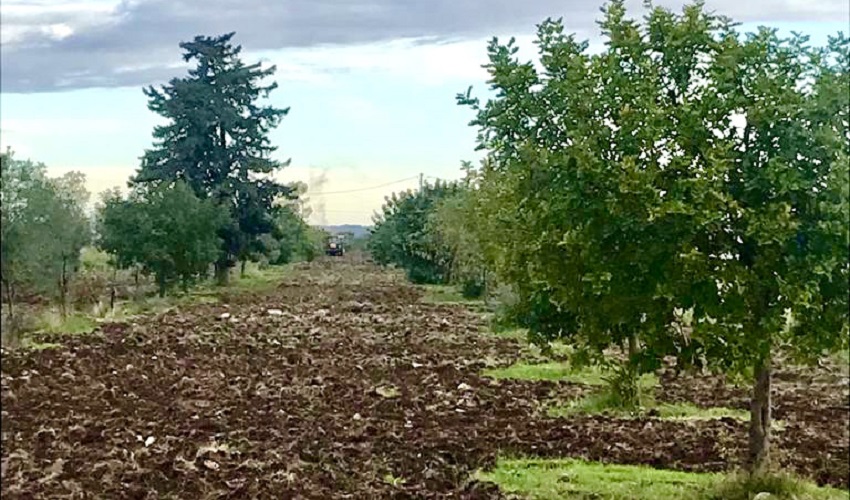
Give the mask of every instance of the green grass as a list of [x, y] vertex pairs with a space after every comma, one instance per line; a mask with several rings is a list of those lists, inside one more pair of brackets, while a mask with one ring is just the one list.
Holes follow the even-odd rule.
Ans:
[[[641, 407], [634, 410], [624, 409], [608, 389], [607, 378], [614, 374], [604, 371], [601, 367], [595, 366], [576, 368], [564, 361], [548, 361], [540, 363], [521, 362], [505, 367], [484, 369], [481, 375], [495, 379], [513, 379], [531, 381], [562, 381], [596, 387], [596, 391], [582, 398], [568, 403], [554, 402], [548, 405], [546, 412], [548, 416], [556, 418], [574, 415], [605, 414], [628, 417], [652, 415], [657, 418], [672, 420], [700, 420], [717, 419], [726, 417], [744, 421], [749, 421], [749, 411], [721, 407], [713, 408], [702, 408], [689, 403], [656, 403], [650, 392], [659, 382], [654, 374], [645, 374], [640, 377], [639, 384]], [[555, 352], [564, 355], [568, 355], [568, 349], [562, 349], [555, 345]], [[781, 429], [784, 423], [776, 421], [776, 427]]]
[[702, 408], [690, 403], [663, 403], [652, 406], [658, 413], [658, 417], [663, 419], [682, 420], [705, 420], [709, 419], [730, 418], [743, 421], [749, 421], [750, 415], [748, 411], [733, 408], [721, 407]]
[[425, 292], [422, 300], [427, 303], [444, 304], [463, 304], [483, 306], [485, 302], [481, 299], [468, 299], [464, 297], [461, 292], [456, 286], [448, 285], [419, 285]]
[[249, 263], [246, 267], [246, 272], [244, 276], [240, 274], [237, 267], [231, 278], [228, 290], [236, 292], [257, 292], [266, 290], [276, 287], [281, 281], [290, 271], [290, 266], [270, 266], [264, 269], [260, 269], [255, 263]]
[[850, 492], [829, 487], [820, 487], [810, 482], [802, 480], [789, 474], [780, 472], [767, 475], [751, 476], [741, 474], [729, 476], [718, 482], [704, 498], [708, 500], [749, 500], [759, 493], [770, 493], [769, 500], [850, 500]]
[[51, 349], [61, 347], [61, 344], [49, 342], [38, 342], [28, 338], [24, 338], [21, 342], [21, 347], [28, 349], [35, 350], [39, 350]]
[[702, 408], [689, 403], [665, 403], [657, 404], [649, 397], [643, 398], [643, 407], [634, 412], [629, 412], [621, 409], [611, 402], [610, 396], [604, 389], [568, 404], [552, 404], [547, 409], [547, 415], [554, 418], [585, 414], [611, 414], [621, 416], [646, 416], [651, 415], [657, 418], [668, 420], [709, 420], [727, 417], [743, 421], [749, 421], [749, 412], [742, 410], [723, 407]]
[[628, 500], [685, 499], [715, 500], [726, 499], [730, 500], [749, 499], [755, 494], [762, 491], [774, 492], [775, 496], [770, 498], [803, 498], [819, 500], [848, 499], [847, 492], [828, 488], [820, 488], [786, 476], [776, 480], [766, 479], [759, 482], [732, 480], [721, 474], [697, 473], [655, 469], [643, 466], [612, 465], [571, 459], [499, 459], [494, 470], [487, 472], [478, 471], [474, 476], [477, 480], [496, 483], [503, 492], [523, 495], [534, 500], [583, 499]]
[[36, 331], [53, 334], [64, 334], [77, 335], [90, 333], [95, 329], [97, 325], [94, 319], [87, 315], [79, 313], [73, 313], [64, 318], [61, 315], [57, 310], [50, 309], [42, 312], [38, 317], [36, 321]]
[[675, 420], [706, 420], [725, 417], [743, 421], [750, 421], [750, 412], [733, 408], [720, 407], [712, 408], [702, 408], [690, 403], [662, 403], [653, 407], [658, 413], [659, 418]]
[[498, 337], [510, 339], [514, 339], [523, 342], [527, 342], [527, 330], [523, 328], [491, 328], [490, 331], [491, 334]]
[[198, 289], [196, 290], [190, 290], [189, 293], [177, 296], [157, 297], [159, 296], [148, 297], [142, 300], [122, 302], [116, 304], [114, 311], [109, 311], [102, 316], [105, 319], [117, 321], [128, 319], [141, 314], [150, 314], [157, 315], [176, 308], [202, 304], [211, 304], [218, 303], [219, 299], [216, 293]]
[[220, 287], [210, 282], [203, 283], [189, 289], [188, 293], [180, 293], [175, 290], [172, 294], [165, 297], [152, 296], [138, 301], [130, 301], [117, 304], [111, 319], [121, 319], [139, 314], [159, 314], [175, 308], [186, 307], [202, 304], [214, 304], [220, 302], [222, 298], [230, 294], [266, 291], [277, 286], [290, 271], [289, 266], [272, 266], [265, 269], [259, 269], [256, 263], [249, 263], [246, 267], [246, 275], [240, 276], [238, 270], [232, 272], [231, 278], [227, 287]]
[[391, 473], [387, 473], [382, 478], [385, 483], [393, 486], [398, 487], [403, 485], [408, 481], [402, 477], [396, 477]]
[[601, 464], [569, 459], [500, 459], [492, 472], [478, 472], [475, 479], [496, 483], [503, 492], [527, 495], [532, 500], [576, 499], [646, 500], [692, 498], [709, 489], [721, 476], [710, 474], [696, 474], [674, 471], [657, 470], [646, 467]]
[[574, 349], [569, 345], [559, 341], [555, 341], [549, 343], [545, 349], [533, 343], [528, 343], [524, 348], [525, 357], [530, 360], [561, 361], [567, 362], [574, 353]]
[[547, 409], [547, 415], [554, 418], [567, 417], [575, 415], [610, 414], [621, 416], [631, 415], [633, 413], [620, 407], [611, 395], [609, 391], [602, 390], [566, 404], [552, 404]]
[[[21, 335], [20, 342], [21, 347], [41, 350], [61, 346], [53, 342], [43, 343], [35, 341], [26, 332], [49, 334], [51, 340], [58, 340], [58, 336], [89, 334], [95, 330], [99, 321], [123, 321], [141, 314], [160, 314], [173, 309], [200, 304], [218, 303], [229, 294], [264, 291], [277, 286], [290, 270], [289, 266], [273, 266], [260, 270], [256, 264], [247, 265], [245, 277], [238, 277], [239, 272], [235, 271], [228, 288], [216, 287], [210, 283], [204, 283], [189, 289], [189, 293], [179, 293], [178, 289], [165, 297], [151, 296], [138, 299], [117, 302], [114, 309], [110, 310], [108, 304], [99, 303], [84, 311], [74, 311], [63, 318], [56, 307], [40, 308], [30, 310], [25, 313], [31, 323]], [[90, 267], [104, 266], [102, 254], [91, 250], [86, 254]]]
[[[716, 407], [704, 408], [688, 403], [680, 403], [672, 404], [666, 403], [656, 404], [653, 398], [649, 395], [642, 395], [640, 408], [633, 409], [623, 408], [607, 390], [603, 389], [567, 404], [553, 403], [547, 407], [546, 413], [549, 417], [556, 418], [570, 417], [576, 415], [586, 415], [603, 414], [623, 418], [649, 417], [667, 420], [692, 421], [718, 419], [726, 417], [745, 422], [749, 421], [750, 416], [748, 411], [723, 407]], [[777, 431], [783, 430], [787, 423], [783, 420], [772, 420], [772, 428]]]
[[[603, 379], [608, 375], [598, 367], [573, 368], [568, 362], [558, 361], [553, 361], [536, 364], [521, 362], [503, 368], [487, 369], [483, 371], [483, 375], [495, 379], [513, 379], [535, 381], [543, 380], [554, 381], [561, 381], [592, 386], [603, 386], [608, 383]], [[647, 389], [654, 387], [657, 383], [657, 378], [652, 373], [641, 376], [639, 383], [642, 388]]]
[[568, 364], [560, 362], [549, 362], [540, 364], [518, 363], [503, 368], [487, 369], [482, 372], [484, 376], [496, 379], [511, 379], [537, 381], [542, 380], [554, 381], [565, 380], [573, 381], [581, 378], [581, 374], [576, 374]]
[[831, 355], [832, 362], [836, 365], [840, 373], [844, 376], [850, 376], [850, 349], [842, 349]]

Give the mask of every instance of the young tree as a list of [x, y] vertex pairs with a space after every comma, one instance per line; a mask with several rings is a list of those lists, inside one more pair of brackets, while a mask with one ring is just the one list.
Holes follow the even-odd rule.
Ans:
[[90, 239], [90, 224], [85, 212], [88, 194], [84, 187], [85, 177], [76, 171], [55, 179], [47, 178], [44, 164], [15, 159], [10, 150], [0, 155], [0, 190], [2, 198], [0, 229], [2, 276], [5, 300], [13, 319], [16, 298], [20, 289], [57, 298], [64, 316], [66, 312], [69, 281], [77, 268], [81, 249]]
[[193, 41], [180, 44], [186, 61], [196, 60], [197, 66], [184, 78], [175, 78], [159, 90], [152, 87], [144, 90], [149, 102], [149, 109], [167, 119], [170, 123], [154, 128], [155, 147], [144, 154], [139, 172], [132, 182], [137, 184], [185, 181], [198, 197], [211, 199], [230, 210], [232, 222], [220, 229], [222, 247], [216, 263], [217, 278], [223, 283], [227, 281], [229, 270], [237, 261], [248, 258], [259, 236], [273, 230], [272, 206], [275, 199], [290, 194], [290, 188], [273, 181], [269, 176], [286, 165], [270, 158], [276, 147], [269, 145], [268, 132], [278, 125], [289, 110], [256, 104], [260, 98], [266, 98], [278, 84], [263, 85], [262, 81], [275, 73], [275, 67], [262, 69], [260, 63], [245, 65], [240, 58], [241, 47], [230, 44], [234, 32], [217, 37], [197, 36]]
[[462, 184], [456, 193], [439, 201], [430, 215], [426, 225], [426, 232], [434, 235], [434, 239], [439, 246], [445, 247], [451, 255], [451, 267], [449, 271], [453, 282], [461, 285], [465, 297], [476, 297], [484, 293], [487, 284], [485, 260], [481, 243], [479, 239], [480, 233], [475, 226], [479, 221], [475, 209], [475, 195], [470, 184]]
[[[586, 55], [587, 44], [565, 35], [560, 21], [546, 21], [538, 29], [542, 75], [530, 64], [517, 61], [513, 40], [503, 47], [495, 39], [490, 46], [491, 83], [500, 96], [481, 107], [476, 99], [460, 98], [479, 112], [474, 123], [482, 128], [481, 145], [490, 150], [492, 162], [483, 169], [484, 183], [493, 182], [503, 188], [487, 188], [505, 201], [501, 204], [514, 208], [513, 213], [501, 214], [510, 226], [502, 232], [506, 239], [506, 281], [515, 285], [520, 298], [519, 307], [532, 331], [546, 338], [565, 338], [599, 361], [604, 361], [603, 350], [613, 345], [629, 345], [629, 362], [624, 367], [621, 399], [626, 406], [638, 405], [637, 376], [640, 361], [658, 360], [651, 348], [656, 339], [666, 339], [674, 308], [668, 294], [663, 293], [689, 225], [675, 213], [664, 219], [653, 217], [654, 209], [689, 195], [676, 187], [688, 179], [669, 172], [681, 170], [693, 160], [693, 150], [680, 151], [671, 159], [669, 140], [676, 138], [671, 126], [684, 112], [670, 96], [670, 84], [664, 74], [670, 62], [656, 56], [650, 33], [642, 33], [636, 22], [626, 19], [622, 2], [614, 2], [607, 8], [601, 26], [609, 46], [601, 55]], [[682, 18], [663, 25], [648, 21], [670, 43], [688, 50], [707, 42], [707, 31], [719, 21], [693, 7]]]
[[36, 200], [49, 198], [48, 185], [45, 174], [46, 168], [43, 164], [16, 160], [11, 149], [0, 155], [0, 215], [2, 219], [0, 223], [0, 252], [3, 295], [12, 324], [15, 323], [15, 304], [20, 286], [33, 282], [37, 275], [39, 263], [36, 258], [38, 247], [44, 234], [36, 231], [44, 226], [34, 226]]
[[145, 271], [155, 274], [160, 296], [164, 296], [166, 292], [175, 282], [179, 281], [184, 291], [195, 278], [206, 273], [210, 265], [216, 260], [221, 241], [217, 235], [220, 227], [228, 221], [227, 211], [210, 200], [200, 200], [184, 182], [178, 182], [173, 186], [162, 185], [150, 190], [133, 192], [127, 200], [115, 193], [107, 194], [99, 211], [98, 223], [99, 247], [114, 256], [117, 265], [124, 268], [139, 264]]
[[86, 212], [86, 208], [90, 195], [85, 186], [85, 176], [79, 172], [69, 172], [63, 176], [52, 180], [56, 195], [56, 202], [53, 206], [52, 221], [53, 228], [51, 245], [55, 256], [54, 275], [57, 275], [60, 307], [64, 317], [67, 313], [67, 306], [71, 276], [78, 270], [82, 248], [91, 241], [92, 235], [91, 222]]
[[[754, 392], [751, 425], [751, 471], [764, 469], [769, 435], [769, 372], [771, 353], [780, 348], [811, 355], [847, 344], [848, 278], [847, 194], [848, 124], [847, 38], [839, 35], [825, 51], [808, 50], [802, 38], [783, 40], [767, 29], [742, 40], [729, 20], [706, 12], [700, 2], [686, 7], [681, 15], [654, 7], [642, 24], [627, 18], [622, 0], [609, 3], [600, 25], [607, 42], [602, 54], [587, 55], [587, 46], [564, 34], [561, 21], [548, 20], [538, 27], [541, 72], [515, 58], [514, 42], [489, 44], [491, 84], [498, 95], [483, 105], [467, 93], [458, 100], [476, 110], [480, 147], [488, 150], [488, 160], [477, 173], [480, 204], [494, 208], [488, 229], [500, 228], [501, 243], [489, 240], [499, 278], [517, 288], [527, 325], [545, 338], [565, 337], [598, 359], [608, 346], [627, 343], [631, 354], [626, 374], [633, 382], [638, 371], [656, 367], [664, 355], [674, 354], [684, 366], [707, 360], [711, 369], [754, 375]], [[695, 325], [689, 336], [672, 327], [679, 309], [693, 309]], [[796, 325], [787, 329], [784, 317], [790, 310]]]
[[683, 278], [699, 286], [684, 297], [697, 309], [694, 339], [708, 358], [727, 371], [750, 374], [754, 381], [749, 438], [750, 469], [757, 474], [769, 464], [771, 417], [770, 389], [772, 361], [777, 353], [795, 354], [800, 360], [811, 361], [826, 351], [847, 347], [850, 342], [850, 287], [850, 128], [850, 41], [842, 34], [830, 40], [828, 47], [816, 50], [807, 48], [805, 37], [778, 38], [775, 30], [763, 29], [742, 41], [732, 35], [723, 39], [724, 66], [716, 68], [709, 90], [716, 97], [713, 108], [744, 118], [739, 131], [730, 126], [714, 129], [722, 133], [726, 150], [715, 186], [720, 186], [726, 210], [698, 202], [694, 209], [708, 224], [701, 224]]
[[270, 244], [275, 247], [276, 253], [276, 259], [272, 262], [275, 264], [285, 264], [293, 261], [298, 257], [307, 257], [311, 252], [310, 248], [312, 244], [309, 238], [309, 226], [290, 206], [280, 207], [276, 217], [276, 227], [272, 234], [275, 240]]
[[428, 229], [428, 218], [441, 200], [455, 193], [458, 188], [457, 184], [438, 182], [431, 184], [425, 184], [418, 192], [406, 191], [387, 198], [381, 213], [374, 217], [374, 223], [368, 245], [374, 260], [381, 265], [394, 264], [404, 269], [411, 280], [416, 283], [445, 283], [450, 280], [451, 262], [452, 255], [448, 248], [438, 241], [436, 234]]

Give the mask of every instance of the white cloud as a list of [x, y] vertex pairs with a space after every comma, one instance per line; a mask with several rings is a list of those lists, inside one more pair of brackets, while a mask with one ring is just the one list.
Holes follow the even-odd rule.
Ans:
[[[312, 48], [287, 49], [271, 52], [258, 53], [262, 58], [278, 66], [277, 78], [284, 81], [289, 80], [317, 82], [326, 85], [332, 85], [333, 75], [342, 72], [355, 72], [379, 77], [386, 76], [412, 80], [420, 84], [435, 86], [455, 82], [480, 82], [488, 79], [487, 71], [480, 66], [487, 63], [486, 38], [479, 39], [440, 43], [429, 43], [423, 40], [407, 39], [386, 42], [344, 46], [324, 46]], [[518, 55], [521, 60], [534, 59], [533, 35], [516, 36], [520, 49]]]
[[35, 34], [45, 35], [49, 39], [58, 41], [66, 38], [79, 31], [117, 21], [117, 8], [121, 2], [117, 0], [95, 1], [61, 1], [4, 0], [0, 6], [0, 15], [3, 19], [4, 26], [0, 38], [3, 44], [13, 44]]
[[0, 14], [16, 16], [29, 15], [61, 14], [88, 13], [108, 13], [114, 11], [116, 6], [120, 5], [120, 0], [94, 0], [84, 1], [72, 0], [68, 1], [58, 0], [41, 1], [33, 0], [5, 0], [0, 7]]
[[55, 40], [60, 40], [66, 38], [74, 33], [74, 29], [66, 23], [56, 23], [45, 26], [41, 28], [42, 32], [43, 32], [51, 38]]
[[[518, 2], [510, 0], [439, 0], [427, 2], [399, 2], [395, 0], [288, 0], [282, 3], [263, 0], [70, 0], [4, 0], [2, 5], [4, 66], [3, 79], [5, 92], [31, 93], [70, 88], [139, 86], [165, 80], [170, 73], [166, 65], [177, 58], [176, 43], [198, 34], [224, 33], [233, 30], [246, 49], [271, 50], [314, 46], [309, 58], [327, 56], [327, 43], [348, 47], [346, 61], [319, 62], [318, 66], [349, 68], [395, 68], [421, 75], [425, 83], [444, 81], [445, 75], [477, 76], [478, 69], [465, 63], [479, 59], [478, 42], [460, 42], [422, 46], [410, 40], [476, 39], [494, 33], [528, 33], [546, 17], [563, 17], [568, 30], [597, 39], [600, 0]], [[847, 0], [823, 0], [819, 2], [792, 0], [737, 2], [727, 0], [707, 0], [706, 7], [744, 22], [834, 22], [847, 18]], [[150, 66], [143, 71], [115, 72], [129, 60]], [[630, 16], [641, 16], [645, 11], [640, 0], [628, 0]], [[680, 10], [684, 0], [659, 0], [655, 3]], [[382, 44], [362, 45], [373, 41]]]

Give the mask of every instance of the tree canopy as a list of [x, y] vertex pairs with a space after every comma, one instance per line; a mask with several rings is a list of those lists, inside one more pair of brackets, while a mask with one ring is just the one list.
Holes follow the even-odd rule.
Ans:
[[66, 303], [69, 281], [77, 268], [81, 249], [91, 239], [91, 228], [85, 209], [89, 195], [84, 186], [85, 177], [76, 171], [57, 178], [47, 177], [45, 164], [15, 158], [11, 150], [0, 155], [0, 217], [0, 246], [1, 272], [6, 303], [12, 308], [19, 292], [43, 294], [58, 299], [64, 313]]
[[125, 268], [137, 265], [156, 277], [160, 295], [164, 295], [168, 289], [178, 282], [185, 287], [199, 277], [207, 274], [209, 267], [217, 258], [220, 245], [218, 230], [227, 220], [227, 211], [210, 200], [200, 200], [184, 182], [180, 181], [171, 186], [161, 185], [153, 189], [134, 192], [126, 199], [115, 193], [107, 193], [99, 209], [98, 220], [99, 247], [113, 256], [117, 266]]
[[[848, 39], [840, 33], [824, 48], [810, 48], [804, 36], [782, 37], [766, 27], [743, 37], [730, 20], [707, 12], [701, 3], [686, 6], [680, 15], [654, 6], [642, 23], [627, 17], [623, 0], [607, 4], [600, 25], [606, 44], [601, 53], [590, 54], [587, 43], [565, 33], [562, 21], [549, 19], [538, 26], [539, 65], [517, 60], [515, 40], [490, 42], [488, 72], [495, 97], [482, 104], [468, 92], [457, 99], [477, 112], [472, 124], [480, 129], [478, 144], [488, 157], [475, 174], [482, 205], [493, 208], [486, 229], [500, 238], [485, 247], [499, 278], [517, 289], [523, 321], [544, 338], [564, 338], [601, 361], [605, 348], [629, 342], [631, 370], [657, 368], [665, 355], [675, 355], [681, 363], [754, 376], [751, 464], [756, 470], [766, 463], [769, 428], [770, 358], [779, 349], [810, 355], [847, 345], [848, 339], [848, 106]], [[684, 329], [681, 311], [693, 313], [693, 323]]]
[[274, 74], [276, 67], [262, 68], [260, 63], [247, 65], [240, 60], [241, 46], [230, 43], [234, 32], [217, 37], [197, 36], [193, 41], [181, 43], [184, 60], [197, 62], [186, 77], [173, 79], [159, 90], [151, 86], [143, 91], [149, 100], [148, 108], [168, 120], [167, 124], [155, 127], [153, 134], [155, 143], [153, 148], [145, 152], [139, 171], [132, 182], [138, 184], [184, 181], [198, 197], [211, 199], [228, 208], [233, 221], [220, 229], [222, 245], [217, 265], [220, 279], [226, 279], [227, 269], [256, 249], [259, 236], [271, 232], [274, 226], [272, 210], [276, 198], [290, 195], [290, 188], [273, 180], [270, 175], [287, 165], [270, 157], [277, 148], [269, 143], [268, 133], [277, 126], [289, 110], [257, 103], [277, 87], [277, 83], [263, 84], [263, 80]]
[[381, 212], [374, 217], [374, 226], [371, 231], [368, 245], [375, 262], [384, 265], [392, 264], [404, 269], [409, 279], [416, 283], [444, 283], [450, 281], [452, 265], [452, 252], [436, 237], [436, 233], [428, 228], [429, 217], [436, 208], [439, 202], [457, 192], [458, 184], [437, 181], [433, 184], [425, 183], [420, 190], [394, 193], [386, 199]]

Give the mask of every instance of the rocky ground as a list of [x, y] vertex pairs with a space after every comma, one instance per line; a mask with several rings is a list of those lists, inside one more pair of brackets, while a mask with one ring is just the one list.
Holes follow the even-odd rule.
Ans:
[[[495, 486], [470, 480], [473, 470], [493, 464], [498, 455], [567, 456], [686, 470], [722, 471], [740, 465], [746, 444], [746, 424], [732, 419], [693, 422], [601, 417], [547, 418], [540, 402], [577, 394], [584, 389], [564, 382], [495, 381], [479, 376], [482, 368], [513, 363], [520, 354], [518, 341], [484, 334], [481, 315], [458, 305], [424, 304], [420, 292], [393, 275], [361, 263], [325, 261], [298, 268], [273, 291], [228, 297], [227, 303], [204, 304], [130, 322], [104, 324], [95, 335], [63, 339], [64, 348], [2, 353], [2, 498], [494, 498], [501, 497]], [[850, 410], [845, 376], [786, 369], [776, 377], [776, 417], [785, 421], [775, 440], [782, 465], [819, 482], [847, 488]], [[662, 401], [686, 401], [705, 406], [746, 406], [746, 392], [709, 378], [664, 377], [655, 397]]]

